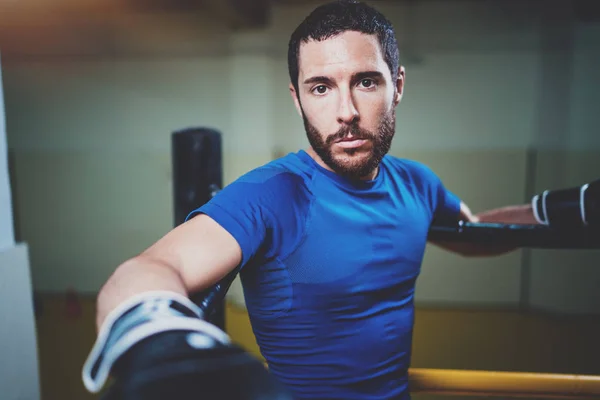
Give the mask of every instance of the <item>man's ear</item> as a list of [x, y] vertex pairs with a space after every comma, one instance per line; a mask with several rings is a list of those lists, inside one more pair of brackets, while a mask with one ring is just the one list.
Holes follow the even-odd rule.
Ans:
[[289, 87], [290, 93], [293, 99], [294, 103], [294, 104], [299, 115], [302, 117], [302, 113], [301, 106], [299, 100], [299, 95], [295, 88], [294, 88], [293, 84], [290, 83]]
[[403, 96], [404, 91], [405, 77], [405, 68], [402, 66], [400, 66], [398, 72], [398, 77], [396, 81], [396, 91], [394, 100], [394, 104], [395, 106], [399, 104]]

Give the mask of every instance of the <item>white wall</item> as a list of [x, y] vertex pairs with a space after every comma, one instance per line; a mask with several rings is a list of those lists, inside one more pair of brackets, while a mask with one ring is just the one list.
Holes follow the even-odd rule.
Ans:
[[30, 242], [34, 284], [37, 290], [61, 291], [71, 286], [83, 291], [95, 291], [120, 262], [142, 250], [172, 227], [173, 218], [171, 184], [170, 137], [172, 131], [188, 126], [207, 125], [229, 131], [228, 98], [228, 61], [222, 58], [190, 60], [160, 60], [148, 63], [134, 60], [72, 63], [66, 62], [33, 63], [16, 67], [6, 90], [14, 96], [6, 108], [14, 118], [9, 120], [9, 130], [15, 133], [13, 144], [16, 161], [17, 191], [20, 202], [22, 235]]
[[[286, 57], [288, 34], [312, 7], [277, 6], [272, 12], [272, 24], [264, 31], [235, 33], [220, 44], [228, 51], [166, 58], [44, 59], [9, 63], [6, 68], [8, 131], [16, 162], [17, 225], [31, 246], [34, 285], [38, 290], [61, 291], [70, 286], [94, 293], [118, 263], [149, 245], [172, 226], [169, 136], [171, 131], [193, 125], [214, 126], [223, 132], [225, 184], [276, 155], [307, 146], [302, 123], [293, 106], [288, 89]], [[557, 33], [547, 29], [548, 16], [517, 2], [428, 1], [411, 5], [377, 2], [396, 26], [407, 71], [406, 94], [398, 112], [397, 136], [391, 149], [394, 155], [417, 159], [430, 165], [475, 211], [527, 201], [534, 191], [578, 183], [594, 177], [600, 142], [593, 127], [598, 125], [596, 112], [597, 26], [561, 24], [563, 31], [573, 31], [572, 40], [553, 45]], [[600, 275], [597, 252], [520, 252], [492, 259], [466, 260], [429, 247], [416, 295], [420, 304], [519, 307], [525, 305], [552, 311], [595, 312], [599, 309], [593, 284]], [[564, 285], [565, 265], [562, 259], [576, 256], [580, 278]], [[565, 77], [551, 77], [563, 63], [573, 63]], [[530, 171], [530, 150], [536, 150], [535, 171]], [[238, 285], [231, 292], [240, 297]]]

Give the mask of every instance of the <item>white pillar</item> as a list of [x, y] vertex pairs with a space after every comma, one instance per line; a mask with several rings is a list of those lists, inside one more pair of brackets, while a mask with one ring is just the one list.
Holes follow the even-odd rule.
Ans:
[[9, 183], [8, 164], [5, 113], [4, 107], [2, 77], [1, 58], [0, 59], [0, 251], [14, 247], [14, 235], [12, 211], [11, 192]]
[[2, 84], [1, 63], [0, 66], [0, 394], [2, 400], [40, 400], [39, 371], [32, 288], [27, 244], [22, 243], [15, 245], [13, 225], [12, 207], [8, 171], [6, 128]]

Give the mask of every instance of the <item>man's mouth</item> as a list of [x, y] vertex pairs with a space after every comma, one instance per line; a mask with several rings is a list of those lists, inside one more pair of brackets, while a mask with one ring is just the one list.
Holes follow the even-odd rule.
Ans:
[[367, 140], [367, 138], [360, 137], [355, 135], [347, 135], [343, 137], [337, 140], [336, 139], [336, 143], [344, 142], [348, 142], [362, 140]]
[[344, 137], [336, 142], [336, 144], [343, 148], [347, 149], [352, 148], [356, 148], [360, 147], [365, 144], [368, 140], [355, 137]]

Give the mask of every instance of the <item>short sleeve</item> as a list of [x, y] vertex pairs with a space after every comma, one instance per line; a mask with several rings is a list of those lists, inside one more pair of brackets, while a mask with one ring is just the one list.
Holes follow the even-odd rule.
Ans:
[[461, 201], [459, 197], [445, 187], [441, 180], [438, 178], [433, 189], [436, 194], [436, 200], [437, 198], [436, 206], [434, 210], [434, 220], [447, 221], [451, 221], [453, 222], [457, 220], [460, 212]]
[[259, 257], [265, 259], [275, 257], [295, 246], [304, 233], [305, 221], [310, 203], [310, 196], [302, 177], [286, 171], [258, 169], [248, 173], [225, 187], [207, 203], [190, 213], [187, 220], [200, 213], [208, 215], [233, 236], [242, 250], [242, 267], [252, 259]]
[[411, 160], [410, 164], [413, 174], [413, 178], [417, 187], [425, 195], [425, 200], [430, 208], [433, 219], [437, 221], [456, 221], [460, 212], [461, 199], [451, 191], [447, 189], [437, 174], [434, 173], [432, 169], [425, 165]]

